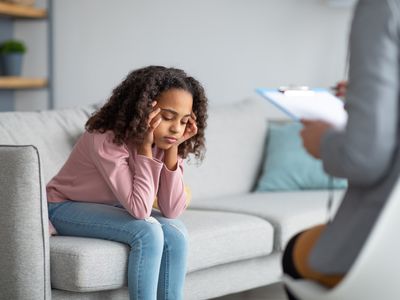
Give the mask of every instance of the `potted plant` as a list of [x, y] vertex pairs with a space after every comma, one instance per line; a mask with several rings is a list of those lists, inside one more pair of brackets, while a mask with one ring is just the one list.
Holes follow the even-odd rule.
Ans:
[[22, 64], [23, 55], [26, 51], [26, 45], [21, 41], [11, 39], [3, 42], [0, 45], [0, 57], [2, 62], [4, 75], [9, 76], [21, 76]]

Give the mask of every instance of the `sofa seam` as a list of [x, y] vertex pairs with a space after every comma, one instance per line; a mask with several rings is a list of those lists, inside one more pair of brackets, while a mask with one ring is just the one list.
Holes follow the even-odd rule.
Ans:
[[84, 258], [88, 257], [92, 258], [93, 256], [93, 255], [77, 254], [73, 254], [65, 252], [51, 251], [51, 253], [60, 255], [69, 256], [76, 257], [80, 257]]
[[38, 160], [39, 184], [40, 192], [39, 190], [40, 198], [40, 205], [41, 217], [42, 237], [43, 258], [44, 264], [43, 263], [44, 270], [43, 268], [44, 274], [44, 294], [45, 292], [44, 299], [48, 298], [47, 297], [47, 284], [46, 286], [47, 278], [46, 269], [47, 265], [46, 261], [45, 236], [44, 219], [44, 215], [43, 206], [44, 206], [43, 201], [43, 191], [42, 180], [41, 163], [39, 151], [37, 147], [33, 145], [29, 146], [33, 147], [36, 153]]
[[[96, 285], [95, 287], [91, 286], [77, 286], [79, 285], [73, 286], [77, 288], [75, 289], [73, 288], [68, 289], [64, 289], [67, 291], [78, 292], [100, 292], [101, 291], [95, 289], [98, 288], [109, 288], [111, 287], [116, 289], [117, 288], [121, 288], [121, 285], [115, 284], [111, 284], [109, 285]], [[83, 289], [81, 291], [77, 291], [76, 289]], [[125, 287], [125, 285], [122, 286]], [[60, 289], [59, 287], [58, 289]]]

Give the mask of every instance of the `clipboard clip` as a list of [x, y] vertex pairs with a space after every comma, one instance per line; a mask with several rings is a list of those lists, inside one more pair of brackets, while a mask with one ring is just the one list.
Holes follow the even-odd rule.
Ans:
[[284, 94], [284, 95], [293, 96], [309, 96], [314, 94], [315, 92], [312, 90], [307, 86], [298, 86], [290, 85], [288, 86], [282, 86], [278, 88], [278, 91]]

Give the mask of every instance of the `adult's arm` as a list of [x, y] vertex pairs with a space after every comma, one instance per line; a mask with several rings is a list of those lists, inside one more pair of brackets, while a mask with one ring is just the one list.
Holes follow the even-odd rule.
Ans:
[[353, 21], [350, 43], [351, 55], [349, 81], [349, 87], [346, 100], [346, 106], [349, 116], [348, 123], [344, 131], [329, 130], [324, 136], [321, 142], [321, 156], [325, 170], [335, 176], [348, 178], [353, 185], [370, 185], [382, 178], [389, 166], [397, 143], [399, 84], [399, 25], [399, 6], [398, 1], [386, 0], [361, 0], [358, 4]]

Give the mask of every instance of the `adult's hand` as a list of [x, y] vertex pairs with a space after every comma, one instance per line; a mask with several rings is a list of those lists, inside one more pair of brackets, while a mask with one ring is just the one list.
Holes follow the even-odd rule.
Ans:
[[303, 145], [307, 152], [314, 157], [318, 159], [320, 158], [320, 148], [322, 136], [325, 134], [328, 129], [332, 128], [331, 124], [322, 121], [306, 120], [304, 118], [301, 122], [304, 126], [300, 133], [301, 137], [302, 137]]
[[337, 97], [344, 98], [346, 97], [348, 85], [348, 82], [344, 80], [343, 80], [339, 82], [338, 82], [334, 88], [335, 92], [335, 94]]

